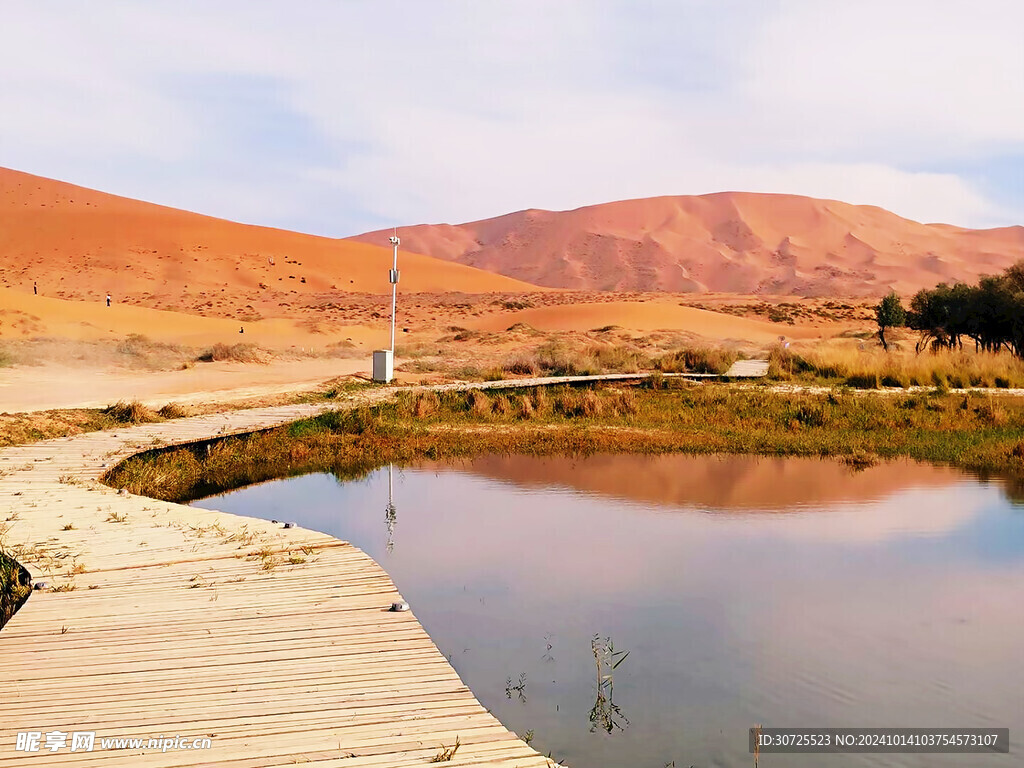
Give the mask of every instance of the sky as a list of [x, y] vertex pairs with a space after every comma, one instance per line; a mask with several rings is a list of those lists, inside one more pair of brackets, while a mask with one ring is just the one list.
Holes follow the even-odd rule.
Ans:
[[883, 207], [914, 220], [980, 227], [1024, 224], [1024, 7], [1018, 0], [624, 0], [508, 0], [504, 2], [412, 0], [217, 0], [5, 3], [0, 31], [0, 166], [225, 218], [339, 237], [394, 225], [469, 221], [529, 208], [565, 209], [628, 198], [738, 190], [803, 194]]

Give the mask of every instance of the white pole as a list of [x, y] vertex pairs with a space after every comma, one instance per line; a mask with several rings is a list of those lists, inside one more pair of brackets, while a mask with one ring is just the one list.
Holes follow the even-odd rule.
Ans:
[[[390, 347], [393, 356], [395, 347], [396, 319], [397, 283], [392, 283], [392, 303], [391, 326], [391, 340]], [[393, 248], [393, 270], [397, 272], [397, 265], [398, 245], [396, 241]]]
[[400, 241], [397, 235], [397, 229], [395, 229], [395, 234], [389, 239], [393, 245], [393, 267], [390, 276], [390, 280], [392, 284], [392, 304], [391, 327], [391, 341], [390, 347], [393, 358], [395, 347], [396, 313], [397, 285], [398, 279], [397, 259]]

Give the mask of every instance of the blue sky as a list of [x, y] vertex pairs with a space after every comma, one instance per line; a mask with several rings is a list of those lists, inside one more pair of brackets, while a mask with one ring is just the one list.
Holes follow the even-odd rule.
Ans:
[[617, 199], [732, 189], [796, 193], [880, 205], [910, 218], [979, 227], [1024, 223], [1024, 4], [1009, 0], [786, 1], [689, 0], [460, 2], [189, 0], [58, 2], [9, 3], [0, 30], [0, 165], [236, 220], [339, 236], [397, 224], [467, 221], [530, 207], [562, 209]]

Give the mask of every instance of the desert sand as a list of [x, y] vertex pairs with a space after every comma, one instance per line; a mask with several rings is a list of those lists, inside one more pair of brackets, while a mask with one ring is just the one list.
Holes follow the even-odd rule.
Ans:
[[123, 338], [131, 334], [141, 334], [154, 341], [206, 347], [216, 343], [250, 343], [273, 349], [293, 347], [324, 347], [335, 341], [347, 340], [356, 345], [372, 346], [385, 343], [388, 337], [385, 327], [371, 328], [363, 325], [333, 326], [330, 333], [310, 331], [309, 326], [288, 318], [277, 318], [246, 322], [128, 305], [64, 300], [28, 294], [10, 289], [0, 289], [0, 338], [18, 338], [48, 336], [87, 340]]
[[637, 331], [673, 330], [716, 341], [739, 340], [769, 343], [778, 341], [780, 337], [805, 339], [818, 338], [840, 332], [844, 328], [836, 324], [791, 326], [715, 312], [662, 301], [651, 300], [643, 302], [616, 301], [568, 304], [531, 308], [469, 322], [469, 327], [489, 331], [499, 331], [520, 322], [541, 331], [590, 331], [610, 326]]
[[[0, 169], [0, 285], [32, 294], [34, 282], [43, 296], [101, 302], [109, 292], [117, 302], [236, 318], [285, 315], [290, 306], [313, 294], [383, 294], [390, 291], [388, 276], [392, 254], [385, 235], [378, 244], [369, 245], [232, 222], [116, 196], [7, 169]], [[406, 292], [436, 291], [477, 293], [538, 290], [513, 279], [403, 250], [401, 261], [401, 288]]]
[[[812, 296], [878, 296], [892, 290], [907, 294], [942, 281], [973, 281], [983, 274], [995, 274], [1024, 256], [1024, 226], [979, 230], [910, 221], [880, 208], [790, 195], [726, 192], [708, 195], [665, 197], [622, 201], [559, 212], [532, 209], [459, 225], [423, 225], [400, 228], [403, 240], [414, 251], [508, 275], [537, 285], [585, 290], [704, 292]], [[385, 233], [372, 232], [352, 238], [360, 242], [378, 242]]]
[[[331, 239], [235, 223], [119, 197], [0, 168], [0, 363], [16, 363], [0, 370], [0, 411], [105, 405], [119, 399], [136, 398], [153, 405], [168, 401], [227, 400], [313, 387], [318, 380], [368, 372], [372, 350], [389, 344], [389, 249], [374, 244]], [[527, 282], [449, 261], [467, 242], [464, 230], [450, 229], [452, 242], [432, 256], [416, 254], [418, 230], [404, 230], [398, 305], [397, 370], [401, 381], [419, 381], [423, 377], [458, 377], [501, 364], [511, 355], [561, 337], [578, 346], [625, 343], [660, 350], [677, 343], [729, 343], [753, 354], [783, 338], [804, 341], [827, 338], [869, 324], [870, 313], [863, 304], [805, 300], [795, 302], [765, 295], [692, 293], [697, 283], [681, 282], [680, 293], [613, 292], [540, 288]], [[495, 238], [518, 243], [522, 265], [546, 258], [556, 271], [575, 261], [569, 229], [580, 223], [559, 219], [563, 240], [525, 240], [493, 223], [477, 232], [483, 243]], [[628, 215], [603, 224], [627, 238], [632, 227], [650, 227], [654, 237], [667, 238], [647, 200], [621, 204]], [[193, 362], [210, 346], [242, 344], [256, 346], [262, 364]], [[612, 260], [606, 265], [620, 275], [650, 271]], [[537, 250], [544, 243], [569, 250], [554, 257]], [[762, 231], [790, 227], [787, 221], [758, 223]], [[531, 211], [527, 216], [542, 234], [545, 217]], [[600, 283], [594, 272], [582, 271], [581, 285]], [[710, 258], [707, 269], [731, 272]], [[386, 243], [388, 232], [367, 239]]]
[[138, 401], [156, 410], [171, 401], [182, 405], [235, 402], [314, 390], [327, 380], [339, 377], [357, 375], [368, 377], [371, 369], [370, 358], [362, 359], [328, 359], [276, 360], [263, 364], [224, 362], [205, 363], [185, 370], [144, 371], [110, 367], [75, 367], [57, 364], [0, 368], [0, 414], [75, 408], [102, 408], [118, 401]]

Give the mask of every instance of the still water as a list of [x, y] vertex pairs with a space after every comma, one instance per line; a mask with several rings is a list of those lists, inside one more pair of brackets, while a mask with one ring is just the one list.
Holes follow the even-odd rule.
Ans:
[[[946, 468], [895, 462], [857, 472], [833, 462], [810, 459], [614, 455], [585, 458], [485, 457], [465, 462], [384, 468], [359, 481], [341, 483], [326, 473], [261, 484], [195, 503], [228, 512], [295, 522], [351, 541], [383, 565], [434, 641], [484, 705], [519, 735], [533, 730], [533, 747], [576, 768], [751, 766], [746, 733], [756, 723], [772, 726], [978, 726], [1011, 728], [1011, 755], [761, 755], [760, 766], [1019, 766], [1024, 741], [1024, 509], [1009, 500], [1003, 487]], [[611, 687], [597, 685], [594, 636], [605, 673], [615, 652]]]

